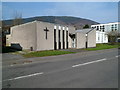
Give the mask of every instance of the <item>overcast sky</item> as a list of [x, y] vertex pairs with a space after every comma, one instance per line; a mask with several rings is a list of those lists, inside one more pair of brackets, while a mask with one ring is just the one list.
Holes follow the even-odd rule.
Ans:
[[118, 3], [116, 2], [55, 2], [57, 3], [53, 2], [4, 2], [2, 3], [3, 9], [2, 7], [3, 13], [2, 12], [3, 16], [3, 19], [12, 19], [14, 16], [14, 14], [17, 10], [17, 12], [22, 13], [22, 17], [24, 18], [28, 17], [43, 16], [71, 16], [83, 18], [90, 19], [97, 22], [101, 23], [105, 23], [114, 22], [118, 21]]

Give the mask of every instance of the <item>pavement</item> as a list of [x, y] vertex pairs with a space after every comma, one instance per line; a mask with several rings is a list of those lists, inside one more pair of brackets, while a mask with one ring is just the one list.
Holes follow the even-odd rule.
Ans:
[[25, 63], [21, 63], [13, 65], [9, 64], [6, 60], [6, 65], [4, 61], [3, 64], [3, 73], [2, 71], [3, 79], [3, 83], [2, 81], [3, 88], [118, 88], [118, 57], [119, 57], [118, 53], [118, 49], [106, 49], [108, 50], [91, 51], [87, 52], [83, 52], [79, 53], [62, 55], [56, 56], [41, 57], [33, 58], [22, 58], [17, 61], [21, 61], [27, 60], [31, 62]]
[[[55, 61], [60, 60], [61, 62], [61, 60], [61, 56], [65, 58], [64, 59], [62, 59], [63, 60], [68, 59], [75, 57], [76, 58], [79, 54], [79, 57], [86, 56], [93, 54], [97, 52], [98, 53], [102, 53], [104, 51], [105, 52], [110, 51], [115, 49], [110, 49], [95, 51], [89, 51], [77, 49], [64, 49], [63, 51], [77, 52], [75, 53], [77, 54], [68, 54], [64, 55], [52, 56], [40, 57], [26, 58], [19, 54], [13, 53], [6, 53], [2, 54], [2, 67], [17, 66], [21, 65], [34, 63], [41, 62]], [[70, 55], [71, 57], [69, 57]]]
[[[45, 62], [45, 59], [49, 57], [50, 58], [55, 57], [57, 56], [40, 57], [28, 58], [26, 58], [19, 54], [13, 53], [3, 53], [2, 56], [2, 65], [3, 67], [10, 66], [14, 66], [22, 64], [29, 64], [40, 60], [44, 60]], [[60, 51], [68, 51], [72, 52], [81, 53], [82, 54], [84, 52], [89, 52], [85, 50], [75, 49], [65, 49]], [[67, 55], [60, 55], [60, 57], [63, 56], [67, 56]], [[68, 57], [70, 55], [72, 54], [69, 54]], [[59, 57], [58, 55], [57, 57]]]

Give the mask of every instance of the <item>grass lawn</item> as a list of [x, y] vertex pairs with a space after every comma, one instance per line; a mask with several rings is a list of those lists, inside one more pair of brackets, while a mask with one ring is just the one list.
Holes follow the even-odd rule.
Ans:
[[97, 44], [95, 48], [88, 48], [83, 50], [87, 50], [92, 51], [95, 50], [100, 50], [107, 49], [118, 48], [118, 45], [114, 45], [106, 44]]
[[49, 50], [47, 51], [40, 51], [32, 52], [22, 55], [25, 57], [40, 57], [47, 56], [60, 55], [67, 54], [76, 53], [74, 52], [63, 51], [55, 50]]

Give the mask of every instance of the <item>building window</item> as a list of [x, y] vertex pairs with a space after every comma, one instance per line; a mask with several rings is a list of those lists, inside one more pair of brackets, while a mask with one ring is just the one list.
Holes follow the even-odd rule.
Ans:
[[105, 28], [104, 24], [102, 27], [102, 31], [104, 32]]
[[61, 49], [61, 40], [59, 39], [61, 39], [60, 35], [61, 37], [60, 30], [58, 30], [58, 37], [59, 49]]
[[64, 36], [65, 32], [63, 29], [63, 36], [62, 34], [63, 38], [63, 49], [65, 49], [65, 34]]
[[100, 26], [100, 31], [102, 28], [102, 26]]
[[103, 29], [105, 29], [105, 26], [103, 24]]
[[10, 34], [10, 29], [9, 29], [5, 31], [5, 34]]
[[97, 30], [99, 30], [99, 26], [97, 26]]
[[112, 32], [114, 28], [114, 25], [111, 26]]
[[100, 40], [98, 35], [98, 42]]
[[95, 26], [92, 27], [93, 29], [97, 27]]
[[115, 24], [115, 32], [117, 29], [117, 24]]
[[117, 24], [114, 25], [117, 27]]
[[66, 31], [66, 47], [68, 50], [68, 31]]
[[56, 36], [56, 29], [54, 29], [54, 50], [58, 49], [57, 48]]
[[104, 40], [106, 41], [106, 34]]

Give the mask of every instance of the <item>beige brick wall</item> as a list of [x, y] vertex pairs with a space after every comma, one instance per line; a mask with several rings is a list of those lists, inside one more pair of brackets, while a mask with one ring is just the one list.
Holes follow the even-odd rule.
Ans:
[[35, 28], [36, 22], [32, 22], [25, 24], [12, 27], [11, 28], [11, 42], [10, 40], [11, 44], [20, 44], [23, 49], [30, 49], [30, 47], [33, 47], [34, 50], [36, 50], [36, 29]]
[[76, 45], [77, 43], [76, 47], [77, 49], [81, 48], [85, 48], [86, 39], [85, 34], [81, 33], [76, 33]]
[[93, 30], [92, 31], [88, 33], [88, 45], [89, 49], [91, 47], [96, 47], [96, 30], [95, 29]]
[[86, 37], [86, 34], [81, 32], [77, 32], [76, 35], [77, 36], [76, 39], [76, 46], [77, 44], [76, 48], [86, 48], [86, 39], [88, 43], [87, 42], [87, 46], [88, 48], [92, 47], [96, 47], [96, 30], [94, 30], [90, 31], [87, 35], [87, 39]]
[[[58, 34], [59, 26], [61, 26], [60, 32], [61, 34], [61, 39], [60, 37], [61, 41], [60, 39], [61, 43], [61, 49], [63, 49], [63, 40], [62, 42], [63, 38], [62, 34], [63, 32], [63, 27], [64, 27], [64, 33], [65, 49], [66, 47], [66, 31], [67, 27], [65, 26], [62, 26], [57, 24], [48, 23], [46, 22], [45, 22], [36, 21], [32, 22], [16, 26], [12, 27], [11, 30], [11, 39], [10, 43], [13, 44], [20, 44], [23, 49], [30, 49], [30, 47], [33, 47], [33, 50], [37, 51], [44, 50], [54, 50], [54, 26], [58, 27], [56, 29], [56, 34], [57, 50], [58, 48], [58, 43], [59, 45], [58, 38]], [[68, 40], [69, 44], [68, 47], [71, 47], [71, 38], [69, 36], [69, 32], [74, 32], [75, 28], [74, 30], [74, 27], [72, 27], [68, 26], [69, 30], [68, 31]], [[43, 30], [46, 29], [46, 26], [49, 31], [47, 33], [47, 40], [46, 37], [46, 32]]]
[[[54, 24], [47, 23], [43, 22], [39, 22], [38, 20], [37, 24], [36, 28], [37, 26], [37, 50], [53, 50], [54, 48]], [[46, 32], [43, 30], [46, 29], [46, 26], [49, 31], [47, 33], [47, 40], [46, 37]]]

